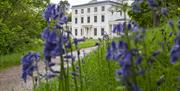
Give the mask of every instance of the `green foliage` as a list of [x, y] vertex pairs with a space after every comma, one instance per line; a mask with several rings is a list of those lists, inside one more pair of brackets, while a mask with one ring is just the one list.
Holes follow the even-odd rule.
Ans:
[[[21, 49], [19, 49], [20, 51], [16, 52], [5, 55], [0, 55], [0, 70], [3, 70], [10, 67], [17, 65], [18, 65], [22, 62], [20, 61], [23, 54], [24, 55], [25, 54], [30, 50], [36, 51], [41, 53], [39, 54], [42, 54], [42, 48], [43, 50], [42, 44], [41, 46], [38, 42], [38, 44], [32, 44], [34, 45], [32, 48], [31, 44], [22, 46], [20, 47], [16, 47], [19, 48], [23, 48]], [[23, 49], [23, 50], [22, 52], [22, 50]]]
[[151, 9], [148, 5], [146, 1], [144, 1], [144, 2], [140, 4], [141, 11], [140, 13], [136, 13], [131, 10], [133, 9], [129, 10], [129, 12], [128, 13], [132, 20], [136, 21], [140, 26], [145, 27], [153, 27], [151, 26], [155, 25], [159, 26], [160, 23], [164, 23], [168, 21], [168, 19], [164, 17], [161, 13], [161, 9], [162, 7], [166, 7], [168, 10], [168, 18], [173, 18], [179, 16], [180, 16], [180, 12], [178, 10], [179, 5], [180, 1], [179, 0], [175, 0], [171, 1], [165, 0], [161, 1], [163, 0], [154, 0], [157, 2], [158, 6], [157, 8]]
[[144, 3], [143, 4], [142, 2], [141, 7], [143, 10], [142, 9], [141, 13], [136, 13], [131, 10], [128, 12], [128, 13], [132, 20], [134, 20], [141, 26], [146, 27], [154, 25], [151, 23], [153, 22], [152, 19], [152, 15], [150, 9], [148, 8], [148, 4]]
[[34, 40], [37, 40], [39, 37], [40, 39], [40, 34], [43, 29], [44, 25], [45, 25], [41, 15], [43, 8], [47, 3], [46, 2], [48, 1], [35, 0], [37, 1], [31, 0], [4, 0], [0, 2], [0, 36], [0, 55], [2, 55], [12, 53], [18, 51], [22, 51], [23, 49], [22, 47], [25, 45], [29, 45], [34, 43]]

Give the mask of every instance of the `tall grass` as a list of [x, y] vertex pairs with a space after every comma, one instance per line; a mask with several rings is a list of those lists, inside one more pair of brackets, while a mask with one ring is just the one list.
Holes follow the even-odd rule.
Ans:
[[[155, 50], [159, 50], [161, 53], [156, 58], [154, 62], [150, 65], [148, 65], [147, 60], [143, 60], [142, 65], [141, 63], [140, 67], [149, 67], [147, 68], [149, 69], [144, 71], [144, 75], [142, 77], [141, 75], [137, 76], [137, 83], [141, 89], [141, 91], [176, 91], [176, 89], [180, 84], [176, 78], [180, 73], [178, 69], [180, 65], [178, 62], [176, 65], [172, 65], [169, 60], [169, 55], [171, 46], [173, 45], [173, 41], [174, 37], [169, 37], [171, 30], [168, 26], [169, 25], [164, 25], [164, 26], [156, 28], [148, 29], [146, 33], [145, 42], [147, 49], [147, 55], [150, 56]], [[82, 71], [83, 87], [84, 87], [83, 91], [124, 91], [124, 88], [122, 82], [120, 81], [119, 80], [115, 74], [115, 70], [119, 68], [119, 64], [117, 62], [113, 61], [109, 61], [105, 59], [107, 43], [101, 43], [101, 46], [95, 51], [89, 54], [83, 59], [81, 60], [85, 61], [85, 64], [82, 64]], [[56, 77], [55, 79], [51, 79], [51, 87], [52, 91], [56, 91], [57, 87], [57, 82]], [[164, 37], [168, 38], [167, 41], [168, 42], [165, 48], [166, 48], [164, 52], [162, 47], [161, 42], [164, 42]], [[70, 76], [71, 80], [70, 81], [70, 91], [74, 91], [75, 87], [73, 83], [73, 80], [71, 74]], [[44, 85], [42, 82], [37, 90], [38, 91], [45, 91]], [[166, 35], [163, 35], [161, 29], [165, 29]], [[123, 40], [125, 39], [122, 37], [119, 39], [115, 39], [116, 41]], [[143, 46], [138, 46], [139, 49], [143, 49]], [[132, 48], [135, 48], [137, 46], [133, 45], [132, 44]], [[131, 39], [131, 43], [133, 44], [133, 39]], [[78, 86], [80, 86], [79, 84], [78, 82]]]
[[13, 53], [12, 53], [5, 55], [0, 55], [0, 70], [2, 70], [13, 66], [18, 65], [20, 64], [21, 56], [27, 53], [27, 52], [32, 50], [35, 51], [42, 53], [42, 49], [43, 49], [42, 45], [37, 45], [35, 46], [27, 47], [26, 50]]

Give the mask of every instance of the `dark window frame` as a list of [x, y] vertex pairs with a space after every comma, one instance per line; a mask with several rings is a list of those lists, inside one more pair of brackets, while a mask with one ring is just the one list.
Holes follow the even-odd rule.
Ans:
[[94, 12], [97, 12], [98, 10], [98, 8], [96, 7], [94, 7]]
[[75, 24], [79, 23], [78, 22], [78, 18], [76, 16], [75, 20]]
[[84, 23], [84, 17], [81, 17], [81, 23]]
[[78, 29], [75, 29], [75, 36], [79, 35], [78, 34]]
[[75, 14], [78, 14], [78, 10], [75, 10]]
[[90, 16], [88, 16], [87, 19], [87, 23], [90, 23]]
[[101, 15], [101, 22], [105, 22], [105, 15]]
[[97, 28], [94, 28], [94, 36], [97, 36]]
[[94, 22], [97, 22], [97, 16], [94, 16]]
[[90, 13], [91, 11], [91, 9], [89, 8], [87, 8], [87, 12]]
[[105, 11], [105, 6], [102, 6], [101, 9], [101, 11]]
[[83, 34], [83, 29], [81, 29], [81, 37]]
[[84, 14], [84, 9], [81, 9], [81, 14]]
[[101, 35], [104, 35], [105, 30], [103, 29], [105, 28], [101, 28]]

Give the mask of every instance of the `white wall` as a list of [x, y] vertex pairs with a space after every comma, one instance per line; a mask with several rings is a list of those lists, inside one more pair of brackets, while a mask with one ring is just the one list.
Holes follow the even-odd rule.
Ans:
[[[85, 37], [91, 37], [95, 39], [103, 37], [101, 35], [101, 28], [105, 28], [104, 29], [109, 35], [112, 31], [112, 29], [110, 29], [110, 26], [109, 21], [115, 21], [115, 20], [124, 18], [124, 14], [120, 15], [120, 13], [115, 12], [115, 14], [114, 12], [112, 16], [112, 14], [109, 10], [109, 8], [114, 4], [110, 4], [112, 5], [105, 3], [107, 4], [98, 4], [85, 6], [77, 7], [73, 7], [72, 10], [72, 31], [73, 35], [77, 38], [81, 38], [85, 36]], [[91, 32], [87, 35], [89, 36], [85, 35], [86, 33], [86, 31], [84, 31], [84, 36], [81, 36], [81, 27], [82, 29], [84, 25], [88, 26], [92, 26], [91, 30], [88, 32]], [[101, 22], [101, 15], [105, 15], [105, 21], [103, 22]], [[97, 36], [94, 36], [94, 28], [97, 28]], [[87, 23], [87, 17], [90, 16], [90, 23]], [[76, 37], [75, 34], [75, 29], [78, 29], [78, 34]], [[97, 22], [94, 22], [94, 16], [97, 16]], [[81, 17], [84, 17], [84, 23], [81, 23]], [[94, 7], [97, 7], [98, 8], [97, 12], [94, 12]], [[102, 11], [101, 8], [103, 6], [105, 6], [105, 11]], [[78, 18], [78, 22], [76, 25], [75, 22], [75, 18]], [[81, 9], [84, 9], [84, 13], [82, 15], [81, 13]], [[87, 8], [90, 8], [90, 13], [87, 12]], [[75, 10], [78, 10], [78, 14], [75, 14]], [[84, 28], [83, 30], [85, 30]]]

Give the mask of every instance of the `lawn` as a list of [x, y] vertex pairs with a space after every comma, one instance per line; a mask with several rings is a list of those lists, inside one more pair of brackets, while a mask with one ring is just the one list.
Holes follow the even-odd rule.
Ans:
[[[22, 56], [28, 52], [33, 50], [33, 51], [41, 53], [39, 54], [44, 54], [42, 53], [43, 49], [43, 45], [38, 45], [34, 46], [30, 46], [32, 47], [27, 46], [26, 50], [22, 51], [24, 52], [19, 52], [13, 53], [6, 55], [0, 55], [0, 70], [2, 70], [16, 65], [20, 65], [20, 60]], [[85, 40], [87, 41], [81, 42], [79, 44], [79, 48], [85, 48], [95, 46], [96, 42], [96, 40], [90, 39]], [[75, 47], [73, 47], [73, 50], [75, 50]]]

